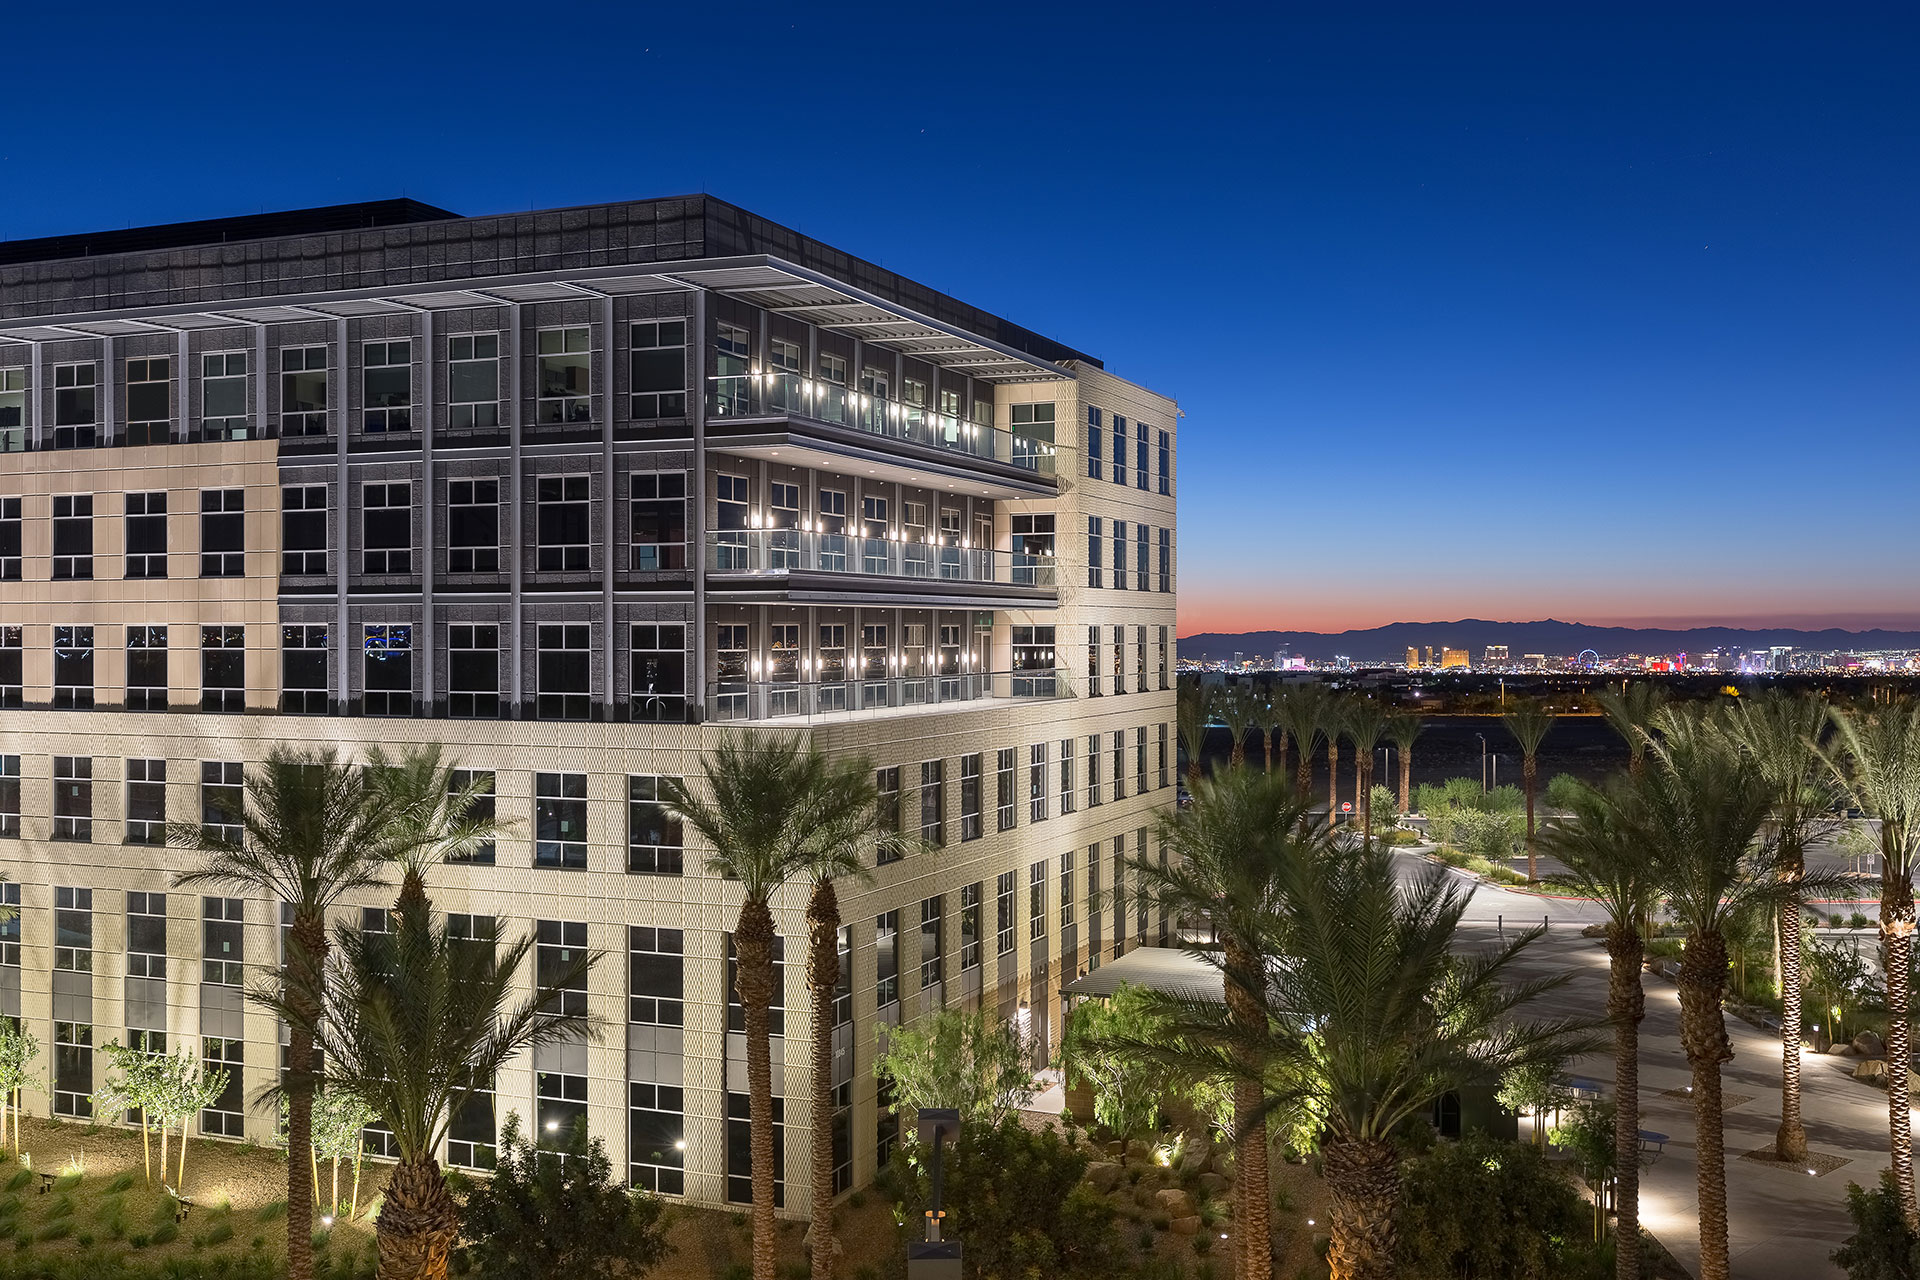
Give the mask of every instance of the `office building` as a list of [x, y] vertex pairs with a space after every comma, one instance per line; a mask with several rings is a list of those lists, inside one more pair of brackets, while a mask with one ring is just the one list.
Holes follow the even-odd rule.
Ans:
[[1443, 647], [1440, 653], [1439, 665], [1441, 669], [1466, 669], [1470, 667], [1470, 656], [1468, 650]]
[[[748, 1196], [744, 1064], [725, 971], [739, 895], [659, 804], [660, 778], [692, 776], [722, 733], [793, 733], [872, 761], [887, 818], [941, 850], [877, 864], [871, 883], [846, 884], [832, 1116], [811, 1113], [801, 885], [773, 903], [785, 948], [774, 1052], [783, 1213], [806, 1214], [810, 1140], [831, 1141], [841, 1188], [867, 1182], [897, 1131], [872, 1076], [877, 1032], [942, 1006], [983, 1007], [1030, 1030], [1036, 1064], [1058, 1043], [1061, 983], [1168, 928], [1139, 911], [1125, 871], [1173, 799], [1177, 407], [1079, 351], [715, 199], [694, 197], [472, 219], [401, 200], [0, 245], [0, 866], [19, 917], [0, 931], [0, 1006], [47, 1044], [52, 1088], [27, 1090], [34, 1113], [89, 1117], [107, 1040], [192, 1049], [234, 1079], [196, 1131], [267, 1143], [276, 1119], [251, 1100], [277, 1073], [280, 1029], [241, 993], [278, 963], [280, 905], [175, 887], [195, 856], [163, 847], [166, 820], [234, 827], [247, 768], [272, 748], [444, 745], [464, 769], [489, 776], [510, 836], [430, 877], [435, 906], [472, 934], [536, 935], [543, 968], [588, 947], [605, 954], [577, 999], [605, 1030], [519, 1059], [458, 1119], [445, 1162], [483, 1166], [507, 1110], [545, 1134], [581, 1116], [634, 1183], [710, 1205]], [[390, 894], [373, 892], [340, 919], [379, 929]]]

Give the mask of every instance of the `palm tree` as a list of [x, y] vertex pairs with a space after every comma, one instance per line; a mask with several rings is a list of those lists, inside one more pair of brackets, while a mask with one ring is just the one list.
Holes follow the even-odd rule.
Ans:
[[[793, 737], [737, 734], [725, 736], [701, 761], [705, 795], [698, 795], [680, 779], [662, 783], [666, 805], [697, 831], [714, 851], [706, 863], [707, 871], [739, 882], [743, 897], [734, 934], [735, 982], [744, 1020], [751, 1128], [751, 1164], [754, 1280], [773, 1280], [775, 1272], [774, 1164], [770, 1046], [770, 1014], [775, 973], [772, 956], [775, 934], [769, 899], [794, 875], [839, 864], [851, 815], [823, 826], [826, 815], [845, 802], [849, 788], [833, 781], [834, 769], [822, 754]], [[824, 1132], [831, 1114], [815, 1119], [816, 1134]], [[830, 984], [827, 1026], [831, 1026]]]
[[811, 1264], [814, 1280], [832, 1280], [836, 1253], [832, 1127], [834, 1088], [832, 1080], [834, 1005], [841, 975], [838, 942], [841, 920], [835, 881], [844, 878], [867, 880], [869, 856], [883, 830], [872, 764], [865, 758], [826, 760], [809, 749], [787, 789], [793, 803], [807, 812], [811, 843], [801, 868], [813, 883], [805, 916], [809, 935], [808, 981], [811, 1004], [812, 1135], [811, 1158], [812, 1200]]
[[1332, 1199], [1328, 1261], [1334, 1280], [1372, 1280], [1393, 1275], [1400, 1155], [1392, 1134], [1447, 1092], [1519, 1069], [1560, 1062], [1589, 1046], [1592, 1022], [1520, 1023], [1516, 1009], [1564, 981], [1564, 975], [1525, 981], [1512, 978], [1515, 961], [1542, 931], [1531, 930], [1486, 953], [1457, 952], [1455, 932], [1472, 892], [1438, 866], [1406, 885], [1398, 880], [1390, 850], [1374, 850], [1312, 851], [1279, 863], [1275, 912], [1266, 918], [1262, 952], [1286, 961], [1269, 965], [1272, 1065], [1266, 1077], [1269, 1106], [1316, 1114], [1320, 1121], [1323, 1171]]
[[169, 844], [201, 853], [201, 865], [174, 878], [174, 885], [261, 897], [292, 908], [283, 969], [265, 994], [267, 1004], [284, 1010], [290, 1039], [283, 1085], [287, 1101], [288, 1163], [288, 1275], [296, 1280], [312, 1276], [311, 1213], [312, 1104], [315, 1085], [314, 1038], [321, 1014], [321, 976], [328, 957], [327, 912], [348, 896], [383, 884], [382, 867], [395, 851], [395, 807], [367, 771], [338, 759], [332, 751], [296, 752], [276, 747], [258, 768], [248, 771], [238, 839], [192, 822], [169, 825]]
[[1214, 713], [1212, 701], [1196, 676], [1180, 678], [1176, 702], [1176, 726], [1179, 738], [1187, 753], [1187, 771], [1190, 791], [1202, 776], [1202, 758], [1206, 734]]
[[1372, 847], [1371, 796], [1376, 751], [1386, 730], [1387, 712], [1372, 698], [1358, 697], [1348, 704], [1344, 727], [1356, 753], [1356, 805], [1363, 827], [1363, 846]]
[[1280, 776], [1232, 771], [1198, 785], [1190, 808], [1160, 819], [1161, 846], [1175, 854], [1165, 865], [1140, 855], [1132, 863], [1139, 895], [1170, 918], [1208, 918], [1222, 946], [1213, 962], [1222, 968], [1225, 1000], [1222, 1012], [1226, 1044], [1211, 1071], [1233, 1079], [1234, 1104], [1236, 1280], [1266, 1280], [1271, 1271], [1267, 1114], [1259, 1062], [1250, 1055], [1272, 1016], [1259, 946], [1266, 933], [1265, 919], [1277, 909], [1278, 866], [1293, 856], [1296, 844], [1322, 845], [1328, 840], [1323, 826], [1312, 819], [1311, 799]]
[[1284, 773], [1286, 766], [1286, 728], [1284, 714], [1284, 694], [1277, 682], [1272, 688], [1267, 700], [1261, 727], [1266, 731], [1266, 740], [1263, 747], [1268, 771], [1278, 770]]
[[1617, 782], [1603, 789], [1581, 788], [1564, 817], [1550, 823], [1542, 834], [1546, 847], [1566, 865], [1565, 874], [1551, 878], [1554, 886], [1597, 903], [1607, 915], [1606, 942], [1610, 962], [1608, 1013], [1614, 1032], [1615, 1068], [1615, 1163], [1617, 1195], [1616, 1274], [1619, 1280], [1638, 1280], [1641, 1274], [1638, 1205], [1639, 1139], [1638, 1029], [1646, 1010], [1641, 974], [1645, 956], [1645, 938], [1640, 928], [1658, 904], [1660, 893], [1648, 855], [1635, 830], [1637, 798], [1631, 786]]
[[1502, 717], [1508, 730], [1518, 743], [1523, 755], [1523, 785], [1526, 813], [1526, 843], [1529, 881], [1537, 880], [1535, 842], [1535, 803], [1538, 747], [1556, 722], [1553, 714], [1536, 701], [1518, 701]]
[[1297, 758], [1296, 788], [1302, 796], [1308, 795], [1311, 789], [1314, 750], [1324, 731], [1328, 707], [1325, 689], [1316, 683], [1291, 687], [1277, 702], [1278, 716], [1292, 742]]
[[1642, 771], [1647, 742], [1646, 731], [1652, 727], [1656, 715], [1668, 700], [1668, 695], [1659, 685], [1645, 680], [1633, 683], [1624, 683], [1621, 691], [1601, 690], [1595, 698], [1609, 723], [1625, 741], [1629, 750], [1629, 771], [1637, 776]]
[[1920, 848], [1920, 703], [1904, 701], [1853, 712], [1833, 711], [1837, 751], [1822, 752], [1859, 807], [1878, 824], [1882, 874], [1880, 917], [1888, 1018], [1885, 1048], [1890, 1071], [1889, 1114], [1891, 1162], [1902, 1213], [1910, 1230], [1920, 1226], [1915, 1197], [1910, 1101], [1903, 1077], [1910, 1061], [1912, 993], [1909, 988], [1915, 926], [1913, 871]]
[[[1768, 826], [1782, 875], [1795, 879], [1805, 876], [1807, 848], [1826, 839], [1843, 823], [1836, 813], [1841, 794], [1835, 777], [1820, 756], [1820, 742], [1829, 719], [1826, 704], [1810, 696], [1791, 697], [1777, 692], [1742, 700], [1727, 721], [1728, 728], [1754, 761], [1773, 792], [1773, 804]], [[1806, 1156], [1806, 1138], [1801, 1116], [1802, 991], [1804, 981], [1798, 903], [1781, 904], [1774, 918], [1775, 971], [1782, 1001], [1781, 1039], [1783, 1064], [1781, 1121], [1776, 1138], [1776, 1155], [1783, 1161], [1801, 1161]]]
[[1330, 826], [1338, 819], [1337, 772], [1340, 739], [1346, 731], [1347, 699], [1337, 695], [1329, 695], [1321, 720], [1326, 740], [1328, 770], [1329, 774], [1327, 815]]
[[1384, 735], [1395, 745], [1399, 760], [1399, 809], [1402, 814], [1411, 812], [1411, 755], [1413, 746], [1424, 727], [1424, 719], [1416, 712], [1399, 711], [1388, 717]]
[[1635, 788], [1637, 798], [1632, 833], [1648, 852], [1671, 911], [1687, 933], [1678, 985], [1681, 1009], [1681, 1039], [1692, 1073], [1700, 1227], [1701, 1280], [1725, 1280], [1729, 1273], [1721, 1065], [1733, 1056], [1722, 1007], [1728, 976], [1728, 932], [1735, 919], [1762, 905], [1796, 901], [1803, 881], [1781, 876], [1761, 833], [1775, 798], [1758, 765], [1706, 717], [1677, 714], [1669, 708], [1656, 718], [1659, 741], [1649, 740], [1649, 760]]
[[1246, 739], [1249, 733], [1263, 725], [1268, 706], [1249, 682], [1226, 687], [1216, 705], [1216, 715], [1225, 725], [1232, 737], [1230, 764], [1237, 769], [1244, 764], [1246, 755]]
[[[585, 1020], [559, 1012], [562, 990], [582, 984], [597, 955], [582, 953], [564, 973], [537, 984], [533, 995], [515, 1000], [523, 967], [535, 943], [530, 935], [505, 943], [456, 936], [427, 912], [396, 912], [392, 933], [368, 933], [344, 924], [334, 934], [335, 961], [327, 969], [318, 1044], [325, 1054], [329, 1085], [362, 1098], [392, 1133], [400, 1158], [389, 1179], [376, 1225], [379, 1280], [443, 1280], [458, 1233], [459, 1211], [434, 1156], [455, 1115], [475, 1091], [485, 1089], [508, 1059], [531, 1048], [581, 1036]], [[284, 998], [276, 1006], [283, 1017], [292, 1012]]]
[[443, 759], [441, 746], [434, 744], [408, 751], [395, 760], [376, 745], [368, 753], [369, 771], [375, 786], [384, 794], [395, 817], [394, 854], [401, 866], [401, 887], [394, 909], [402, 915], [429, 911], [431, 905], [424, 886], [428, 866], [470, 855], [474, 849], [506, 835], [511, 825], [497, 821], [489, 804], [493, 785], [489, 774], [475, 774], [463, 779], [455, 763]]

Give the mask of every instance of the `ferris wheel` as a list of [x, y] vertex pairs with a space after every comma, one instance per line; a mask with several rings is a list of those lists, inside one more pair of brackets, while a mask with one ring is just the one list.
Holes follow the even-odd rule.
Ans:
[[1576, 665], [1588, 671], [1594, 670], [1598, 666], [1599, 656], [1593, 649], [1584, 649], [1576, 656]]

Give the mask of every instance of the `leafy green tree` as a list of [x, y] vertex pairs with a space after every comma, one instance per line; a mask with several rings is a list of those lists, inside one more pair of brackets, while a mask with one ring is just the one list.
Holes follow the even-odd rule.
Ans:
[[1538, 880], [1535, 850], [1535, 788], [1537, 773], [1537, 755], [1539, 747], [1555, 723], [1555, 716], [1541, 704], [1531, 701], [1517, 701], [1501, 719], [1520, 748], [1523, 758], [1523, 786], [1526, 816], [1526, 845], [1529, 881]]
[[12, 1147], [17, 1155], [21, 1144], [19, 1124], [22, 1107], [21, 1093], [30, 1076], [30, 1064], [39, 1054], [39, 1041], [23, 1027], [15, 1027], [10, 1020], [0, 1020], [0, 1138], [4, 1138], [5, 1124], [10, 1114], [13, 1126]]
[[1162, 1060], [1127, 1051], [1127, 1042], [1164, 1041], [1169, 1035], [1172, 1022], [1146, 989], [1127, 983], [1106, 1000], [1086, 1000], [1073, 1010], [1062, 1039], [1061, 1058], [1067, 1079], [1074, 1084], [1085, 1083], [1094, 1090], [1096, 1121], [1123, 1140], [1155, 1132], [1162, 1106], [1181, 1082]]
[[890, 1082], [896, 1111], [909, 1116], [926, 1107], [960, 1110], [964, 1124], [993, 1126], [1026, 1106], [1033, 1099], [1032, 1076], [1025, 1063], [1026, 1051], [1013, 1029], [984, 1010], [971, 1013], [956, 1009], [940, 1009], [928, 1018], [886, 1031], [886, 1048], [875, 1063], [875, 1072]]
[[152, 1095], [155, 1124], [162, 1130], [161, 1167], [164, 1182], [167, 1154], [167, 1132], [175, 1123], [180, 1127], [179, 1155], [173, 1187], [184, 1194], [190, 1125], [194, 1117], [221, 1097], [230, 1081], [230, 1073], [224, 1069], [205, 1070], [202, 1063], [187, 1050], [163, 1055], [156, 1055], [152, 1066], [157, 1074]]
[[540, 1150], [522, 1137], [518, 1115], [509, 1112], [500, 1139], [494, 1176], [480, 1181], [469, 1194], [461, 1212], [461, 1234], [475, 1271], [489, 1280], [611, 1280], [615, 1277], [639, 1277], [668, 1255], [661, 1199], [644, 1191], [631, 1190], [615, 1180], [601, 1140], [589, 1138], [584, 1119], [574, 1123], [561, 1150]]
[[107, 1116], [121, 1112], [138, 1112], [143, 1142], [143, 1175], [148, 1186], [152, 1181], [151, 1137], [154, 1117], [153, 1108], [169, 1082], [161, 1055], [122, 1045], [116, 1039], [102, 1046], [101, 1053], [106, 1071], [103, 1087], [95, 1093], [98, 1112]]
[[[1498, 1142], [1482, 1134], [1471, 1134], [1458, 1142], [1440, 1143], [1407, 1163], [1395, 1213], [1398, 1273], [1402, 1280], [1450, 1280], [1467, 1275], [1482, 1280], [1561, 1280], [1593, 1270], [1587, 1207], [1560, 1167], [1550, 1163], [1538, 1149]], [[1366, 1274], [1388, 1275], [1389, 1269]]]
[[1549, 808], [1563, 812], [1571, 809], [1585, 784], [1573, 775], [1559, 772], [1550, 779], [1545, 790], [1546, 801]]
[[[965, 1239], [965, 1261], [969, 1280], [1024, 1280], [1029, 1277], [1052, 1277], [1061, 1280], [1104, 1280], [1121, 1273], [1123, 1260], [1112, 1203], [1081, 1181], [1090, 1160], [1084, 1149], [1065, 1143], [1051, 1126], [1038, 1133], [1025, 1129], [1017, 1118], [1007, 1115], [996, 1122], [964, 1122], [957, 1141], [944, 1155], [944, 1203], [950, 1235]], [[899, 1215], [906, 1221], [918, 1223], [928, 1203], [927, 1176], [896, 1152], [896, 1168], [904, 1193]]]
[[276, 746], [261, 765], [247, 771], [239, 838], [227, 838], [218, 829], [195, 823], [170, 823], [167, 842], [202, 855], [199, 866], [175, 876], [174, 885], [259, 896], [291, 908], [284, 970], [272, 976], [266, 998], [285, 1011], [289, 1033], [287, 1066], [281, 1086], [287, 1094], [288, 1268], [290, 1280], [310, 1280], [313, 1270], [311, 1231], [312, 1100], [315, 1091], [314, 1036], [320, 1015], [320, 987], [328, 950], [326, 913], [349, 897], [382, 885], [383, 864], [400, 850], [392, 841], [398, 809], [369, 770], [341, 760], [331, 750], [298, 752]]
[[[1878, 826], [1882, 878], [1879, 920], [1887, 985], [1886, 1060], [1893, 1065], [1910, 1061], [1912, 993], [1908, 983], [1913, 964], [1915, 922], [1914, 869], [1920, 854], [1920, 702], [1899, 702], [1862, 711], [1834, 710], [1835, 741], [1822, 753], [1853, 799]], [[1905, 1089], [1889, 1088], [1889, 1123], [1892, 1172], [1902, 1215], [1910, 1231], [1920, 1232], [1920, 1207], [1916, 1206], [1910, 1102]]]
[[1916, 1280], [1920, 1275], [1920, 1238], [1905, 1220], [1901, 1210], [1899, 1190], [1892, 1170], [1883, 1170], [1879, 1186], [1870, 1190], [1850, 1181], [1847, 1192], [1847, 1209], [1855, 1230], [1829, 1258], [1853, 1280]]
[[[1615, 1187], [1621, 1154], [1616, 1139], [1618, 1127], [1616, 1105], [1611, 1100], [1601, 1100], [1575, 1103], [1568, 1107], [1550, 1133], [1550, 1142], [1571, 1154], [1575, 1166], [1593, 1194], [1594, 1236], [1596, 1242], [1603, 1237], [1610, 1196], [1609, 1188]], [[1616, 1246], [1616, 1275], [1628, 1275], [1619, 1260]], [[1635, 1223], [1623, 1223], [1623, 1229], [1637, 1231], [1637, 1213]], [[1637, 1268], [1640, 1249], [1636, 1238], [1633, 1251]], [[1630, 1274], [1637, 1279], [1639, 1271]]]
[[1396, 802], [1394, 792], [1384, 785], [1375, 784], [1369, 790], [1369, 802], [1367, 811], [1375, 834], [1386, 834], [1396, 829], [1398, 825]]
[[1571, 1091], [1561, 1082], [1561, 1062], [1541, 1060], [1523, 1063], [1505, 1073], [1496, 1094], [1497, 1103], [1509, 1110], [1530, 1115], [1534, 1118], [1533, 1144], [1544, 1151], [1548, 1142], [1546, 1116], [1562, 1109], [1571, 1099]]

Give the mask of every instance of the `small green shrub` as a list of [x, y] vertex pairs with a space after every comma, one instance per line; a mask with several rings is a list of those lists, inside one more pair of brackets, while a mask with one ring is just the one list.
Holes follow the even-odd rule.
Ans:
[[848, 1204], [851, 1209], [858, 1210], [864, 1208], [866, 1201], [866, 1197], [864, 1191], [855, 1191], [849, 1198]]
[[179, 1226], [170, 1220], [158, 1226], [151, 1236], [151, 1242], [157, 1245], [163, 1245], [171, 1243], [179, 1238]]
[[266, 1222], [278, 1220], [286, 1216], [288, 1208], [287, 1202], [283, 1199], [271, 1201], [261, 1206], [256, 1212], [256, 1219], [261, 1222]]
[[1195, 1235], [1192, 1246], [1195, 1253], [1204, 1256], [1211, 1251], [1215, 1243], [1215, 1236], [1204, 1230]]
[[120, 1240], [126, 1235], [126, 1225], [124, 1219], [119, 1214], [113, 1214], [107, 1221], [106, 1228], [109, 1238], [113, 1240]]
[[1829, 927], [1834, 928], [1842, 928], [1843, 918], [1839, 913], [1832, 913], [1827, 918]]
[[19, 1191], [29, 1186], [34, 1180], [34, 1176], [31, 1170], [23, 1168], [12, 1175], [3, 1188], [8, 1192]]
[[0, 1200], [0, 1219], [19, 1212], [23, 1205], [23, 1200], [17, 1196], [9, 1196]]
[[234, 1234], [231, 1222], [223, 1220], [215, 1223], [205, 1232], [193, 1238], [195, 1248], [218, 1246], [232, 1240]]
[[1155, 1233], [1150, 1226], [1143, 1226], [1139, 1232], [1136, 1242], [1138, 1250], [1143, 1254], [1152, 1251], [1155, 1239]]
[[38, 1231], [35, 1238], [41, 1241], [50, 1241], [64, 1238], [71, 1234], [73, 1229], [73, 1224], [69, 1221], [63, 1219], [49, 1223]]
[[95, 1237], [89, 1233], [83, 1233], [75, 1236], [75, 1241], [78, 1246], [82, 1248], [89, 1248], [95, 1243]]
[[251, 1249], [257, 1251], [264, 1249], [266, 1241], [265, 1235], [257, 1235], [251, 1238], [250, 1245]]
[[1863, 929], [1869, 927], [1870, 921], [1868, 916], [1860, 912], [1855, 912], [1850, 916], [1849, 926], [1854, 929]]
[[331, 1240], [331, 1228], [320, 1228], [311, 1233], [311, 1242], [313, 1249], [317, 1252], [327, 1249]]
[[53, 1184], [53, 1191], [58, 1192], [66, 1192], [79, 1185], [84, 1175], [76, 1170], [60, 1175]]
[[117, 1194], [131, 1189], [136, 1180], [135, 1175], [128, 1171], [117, 1176], [107, 1185], [107, 1194]]
[[132, 1249], [138, 1250], [146, 1248], [150, 1242], [150, 1236], [145, 1233], [136, 1233], [128, 1237], [128, 1243]]

